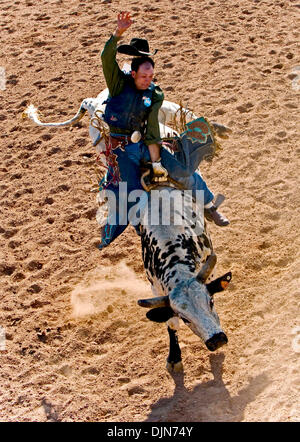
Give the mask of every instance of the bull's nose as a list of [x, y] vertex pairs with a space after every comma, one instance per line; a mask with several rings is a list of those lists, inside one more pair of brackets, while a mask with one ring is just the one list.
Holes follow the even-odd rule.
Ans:
[[214, 351], [216, 350], [228, 342], [227, 336], [223, 332], [219, 332], [206, 341], [205, 343], [207, 347], [210, 351]]

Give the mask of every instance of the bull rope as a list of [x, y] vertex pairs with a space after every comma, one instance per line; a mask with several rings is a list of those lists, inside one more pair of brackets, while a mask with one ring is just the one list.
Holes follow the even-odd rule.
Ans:
[[[96, 158], [96, 165], [94, 168], [98, 181], [98, 185], [97, 192], [106, 189], [110, 184], [117, 185], [121, 181], [119, 167], [116, 159], [117, 155], [113, 153], [113, 149], [109, 133], [109, 128], [103, 121], [102, 117], [98, 114], [99, 110], [95, 112], [95, 116], [91, 120], [90, 124], [99, 131], [100, 135], [97, 145], [98, 145], [102, 142], [102, 146], [104, 143], [104, 148], [99, 152]], [[111, 175], [110, 180], [107, 180], [107, 173], [103, 172], [103, 167], [107, 172], [109, 171]]]

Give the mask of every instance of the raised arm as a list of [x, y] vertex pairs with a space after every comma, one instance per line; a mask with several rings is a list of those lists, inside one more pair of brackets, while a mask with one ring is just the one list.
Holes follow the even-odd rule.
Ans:
[[114, 33], [106, 43], [103, 50], [101, 54], [102, 66], [103, 71], [107, 86], [109, 90], [110, 95], [113, 96], [118, 95], [122, 89], [123, 83], [124, 74], [119, 67], [116, 60], [117, 46], [117, 41], [121, 38], [122, 34], [131, 26], [132, 22], [129, 12], [121, 12], [117, 17], [117, 27]]

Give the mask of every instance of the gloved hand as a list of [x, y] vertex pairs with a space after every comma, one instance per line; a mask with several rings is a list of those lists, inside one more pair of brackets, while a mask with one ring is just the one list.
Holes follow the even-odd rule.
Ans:
[[156, 177], [161, 177], [166, 178], [168, 175], [168, 171], [163, 167], [161, 163], [161, 159], [160, 159], [155, 162], [152, 162], [152, 166], [155, 178]]

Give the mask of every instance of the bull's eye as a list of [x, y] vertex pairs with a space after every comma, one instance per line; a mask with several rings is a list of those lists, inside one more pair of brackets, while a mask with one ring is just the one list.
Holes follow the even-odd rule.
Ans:
[[210, 300], [210, 307], [212, 310], [214, 306], [214, 302], [212, 297]]

